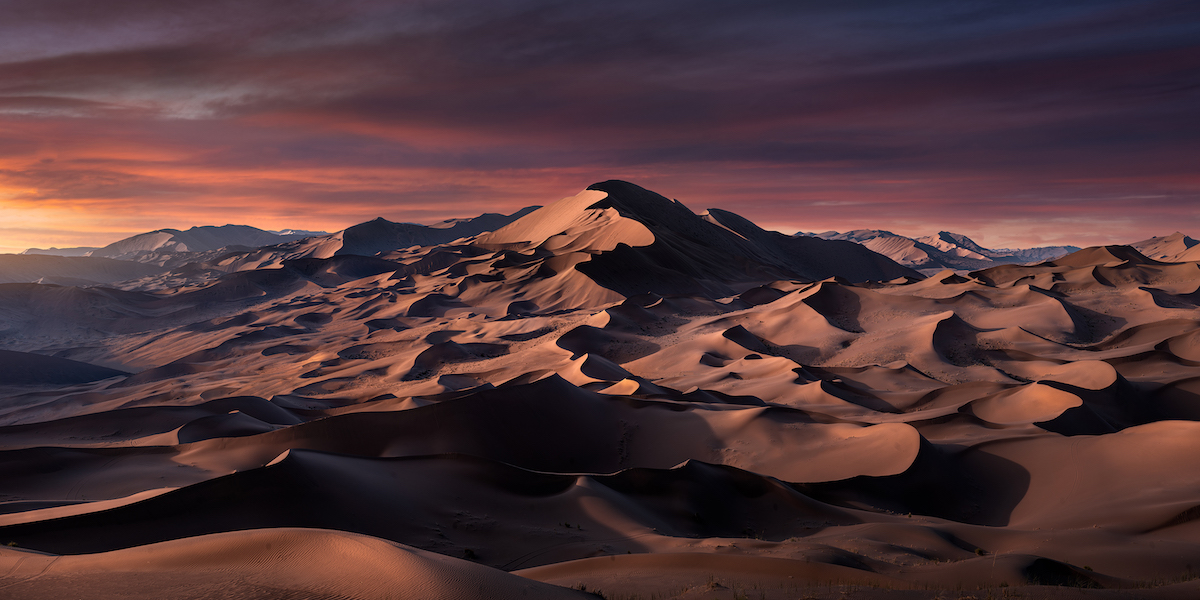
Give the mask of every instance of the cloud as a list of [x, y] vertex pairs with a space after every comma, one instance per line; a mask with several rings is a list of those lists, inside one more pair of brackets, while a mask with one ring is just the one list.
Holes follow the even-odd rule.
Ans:
[[599, 180], [622, 176], [703, 206], [724, 206], [755, 215], [791, 215], [800, 230], [806, 218], [846, 224], [856, 218], [998, 219], [1014, 214], [1117, 214], [1103, 198], [1138, 195], [1162, 196], [1162, 202], [1138, 203], [1148, 229], [1165, 213], [1187, 221], [1200, 196], [1193, 163], [1200, 146], [1200, 42], [1200, 8], [1193, 2], [1127, 0], [1044, 2], [857, 1], [833, 4], [757, 1], [563, 3], [546, 0], [415, 2], [221, 1], [185, 4], [149, 1], [13, 0], [0, 27], [0, 190], [8, 202], [67, 203], [192, 220], [250, 204], [257, 219], [368, 215], [391, 207], [418, 215], [459, 216], [494, 203], [509, 208], [550, 200]]

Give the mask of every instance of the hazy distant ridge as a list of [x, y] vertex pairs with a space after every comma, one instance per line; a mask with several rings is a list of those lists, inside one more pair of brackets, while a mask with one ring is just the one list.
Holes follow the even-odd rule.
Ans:
[[0, 256], [0, 283], [44, 283], [76, 286], [109, 283], [143, 277], [161, 272], [162, 268], [155, 265], [97, 257], [41, 255], [35, 254], [23, 255], [9, 254]]
[[275, 233], [244, 225], [195, 226], [187, 230], [162, 229], [129, 237], [88, 253], [89, 256], [162, 264], [168, 259], [167, 255], [174, 253], [211, 251], [232, 246], [254, 248], [308, 237], [324, 232], [303, 232], [284, 234]]
[[89, 252], [99, 249], [95, 247], [82, 247], [60, 248], [53, 247], [45, 249], [37, 248], [28, 248], [20, 254], [27, 255], [44, 255], [68, 257], [79, 257], [86, 256]]
[[1024, 264], [1052, 260], [1079, 250], [1076, 246], [1052, 246], [1023, 249], [991, 249], [983, 247], [966, 235], [943, 231], [933, 235], [911, 238], [884, 230], [862, 229], [842, 233], [834, 231], [815, 233], [798, 232], [796, 237], [813, 237], [829, 240], [841, 240], [859, 243], [904, 265], [928, 274], [947, 269], [966, 271], [982, 269], [1001, 264]]

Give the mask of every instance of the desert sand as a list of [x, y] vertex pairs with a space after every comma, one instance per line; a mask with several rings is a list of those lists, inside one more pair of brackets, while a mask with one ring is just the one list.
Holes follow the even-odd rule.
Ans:
[[1157, 259], [1128, 246], [1091, 247], [1048, 262], [924, 276], [856, 243], [775, 234], [721, 209], [701, 212], [625, 182], [610, 181], [510, 219], [443, 223], [446, 237], [430, 241], [386, 222], [215, 259], [116, 287], [0, 284], [0, 545], [0, 598], [587, 598], [1039, 598], [1197, 598], [1200, 587], [1200, 270], [1183, 235], [1147, 241]]

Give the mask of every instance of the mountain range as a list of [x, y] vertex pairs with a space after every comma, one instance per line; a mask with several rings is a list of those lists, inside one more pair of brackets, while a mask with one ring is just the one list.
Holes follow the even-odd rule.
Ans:
[[[31, 249], [22, 255], [0, 255], [0, 281], [39, 281], [64, 284], [114, 284], [123, 289], [146, 291], [205, 285], [228, 273], [283, 266], [286, 262], [349, 255], [392, 258], [406, 249], [435, 246], [505, 228], [540, 208], [533, 205], [509, 215], [487, 213], [474, 218], [454, 219], [431, 225], [396, 223], [380, 218], [330, 234], [318, 232], [270, 232], [247, 226], [194, 227], [188, 230], [163, 229], [130, 237], [70, 259], [58, 256], [53, 271], [45, 267], [47, 250]], [[770, 276], [816, 279], [837, 275], [856, 281], [921, 276], [865, 248], [839, 240], [820, 240], [792, 237], [762, 229], [736, 214], [713, 208], [699, 216], [676, 201], [664, 201], [660, 195], [616, 181], [598, 184], [591, 189], [621, 188], [631, 202], [623, 207], [632, 219], [662, 226], [673, 234], [646, 251], [626, 249], [583, 268], [596, 270], [596, 276], [624, 289], [635, 283], [650, 292], [686, 279], [688, 288], [730, 290], [720, 280]], [[137, 263], [159, 269], [131, 268], [114, 270], [108, 260]], [[600, 225], [585, 221], [575, 226], [580, 230]], [[56, 252], [74, 255], [79, 249], [64, 249]], [[713, 267], [721, 274], [712, 278]]]
[[841, 233], [834, 231], [819, 233], [796, 233], [797, 237], [813, 237], [830, 240], [845, 240], [861, 244], [902, 264], [926, 274], [933, 274], [946, 269], [964, 272], [986, 268], [1000, 264], [1024, 264], [1055, 259], [1080, 249], [1074, 246], [1054, 246], [1023, 249], [987, 249], [965, 235], [944, 231], [937, 234], [915, 238], [901, 236], [885, 230], [863, 229]]
[[[205, 285], [230, 272], [279, 267], [286, 261], [347, 255], [385, 256], [408, 248], [434, 246], [499, 229], [539, 208], [533, 205], [510, 215], [488, 213], [472, 218], [451, 219], [430, 225], [393, 222], [380, 218], [333, 233], [298, 230], [267, 231], [244, 225], [204, 226], [184, 230], [163, 229], [132, 236], [100, 248], [31, 248], [19, 255], [0, 255], [0, 282], [38, 282], [65, 285], [114, 284], [123, 289], [155, 290]], [[948, 268], [962, 274], [1002, 264], [1028, 264], [1052, 260], [1080, 249], [1074, 246], [1052, 246], [1021, 249], [987, 249], [964, 234], [948, 232], [913, 238], [878, 229], [863, 229], [844, 232], [798, 233], [790, 238], [763, 230], [736, 214], [713, 208], [698, 215], [686, 209], [656, 216], [663, 224], [691, 234], [680, 239], [703, 240], [705, 248], [685, 242], [678, 249], [665, 244], [654, 252], [666, 261], [664, 252], [675, 255], [669, 261], [675, 266], [688, 262], [680, 256], [718, 252], [729, 259], [712, 263], [734, 269], [775, 269], [776, 274], [812, 279], [832, 273], [812, 266], [814, 255], [817, 263], [830, 264], [834, 253], [860, 266], [879, 260], [847, 247], [818, 244], [812, 240], [855, 243], [917, 273], [899, 271], [890, 267], [872, 274], [881, 277], [932, 275]], [[1131, 244], [1150, 258], [1173, 263], [1200, 259], [1197, 241], [1179, 232]], [[645, 266], [638, 274], [649, 281], [659, 277], [678, 278], [676, 271]], [[718, 229], [697, 227], [697, 219], [716, 225]], [[631, 281], [626, 273], [617, 278], [625, 283]], [[609, 181], [598, 186], [621, 184]]]
[[511, 215], [486, 214], [473, 218], [448, 220], [430, 225], [396, 223], [380, 218], [333, 233], [299, 230], [267, 231], [244, 225], [205, 226], [184, 230], [162, 229], [125, 238], [102, 248], [29, 249], [19, 255], [0, 255], [0, 282], [37, 282], [73, 285], [111, 284], [131, 280], [121, 287], [160, 288], [185, 282], [195, 285], [206, 283], [226, 273], [250, 269], [278, 267], [282, 261], [350, 254], [370, 256], [414, 246], [433, 246], [501, 227], [538, 207], [529, 207]]

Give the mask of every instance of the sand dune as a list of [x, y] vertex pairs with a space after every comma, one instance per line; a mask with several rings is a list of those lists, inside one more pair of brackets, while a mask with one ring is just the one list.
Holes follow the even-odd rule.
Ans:
[[70, 384], [83, 383], [125, 376], [125, 372], [62, 358], [19, 352], [0, 350], [0, 385], [25, 384]]
[[[364, 458], [302, 451], [289, 451], [266, 466], [171, 491], [153, 490], [140, 499], [81, 503], [53, 509], [58, 519], [7, 525], [0, 530], [17, 544], [65, 554], [103, 552], [185, 537], [256, 527], [313, 527], [350, 531], [422, 546], [453, 556], [473, 555], [480, 562], [497, 567], [531, 566], [605, 553], [604, 548], [643, 552], [650, 538], [743, 537], [749, 531], [781, 540], [821, 526], [861, 522], [852, 512], [816, 501], [777, 481], [744, 471], [691, 461], [671, 469], [632, 469], [611, 475], [546, 474], [462, 455], [425, 456], [400, 459]], [[173, 518], [182, 512], [192, 516], [187, 521]]]
[[545, 584], [460, 560], [368, 537], [341, 532], [297, 529], [275, 529], [237, 532], [170, 541], [139, 548], [92, 555], [56, 557], [0, 549], [0, 565], [8, 562], [10, 575], [0, 584], [0, 593], [30, 600], [64, 598], [85, 589], [89, 598], [103, 599], [137, 597], [174, 598], [356, 598], [369, 599], [412, 598], [416, 599], [517, 598], [589, 598], [594, 596], [556, 586]]
[[721, 218], [701, 218], [678, 202], [625, 182], [610, 181], [596, 184], [576, 197], [568, 198], [534, 212], [500, 230], [480, 237], [476, 243], [489, 248], [517, 248], [516, 243], [560, 253], [589, 247], [595, 254], [575, 267], [602, 286], [627, 296], [639, 293], [729, 293], [729, 283], [792, 276], [819, 278], [838, 275], [854, 280], [887, 279], [916, 274], [890, 260], [853, 245], [817, 240], [801, 240], [762, 230], [731, 213], [720, 212]]
[[918, 270], [927, 275], [933, 275], [944, 269], [956, 270], [960, 272], [983, 269], [1001, 264], [1026, 264], [1051, 260], [1081, 249], [1073, 246], [1056, 246], [1019, 249], [1004, 249], [996, 250], [983, 247], [965, 235], [944, 231], [937, 234], [912, 238], [881, 230], [853, 230], [847, 232], [797, 233], [795, 237], [801, 237], [848, 241], [860, 244], [901, 264]]
[[[120, 289], [12, 283], [0, 285], [0, 545], [0, 597], [53, 598], [84, 588], [94, 597], [461, 598], [590, 597], [565, 588], [602, 589], [607, 597], [924, 598], [952, 590], [963, 597], [1192, 598], [1200, 591], [1200, 473], [1195, 464], [1200, 416], [1200, 263], [1180, 259], [1197, 247], [1176, 235], [1145, 244], [1089, 248], [1045, 262], [921, 276], [860, 244], [778, 235], [720, 208], [697, 215], [682, 204], [626, 182], [608, 181], [538, 210], [423, 226], [374, 221], [334, 234], [215, 257]], [[962, 257], [992, 252], [951, 235], [926, 241]]]

